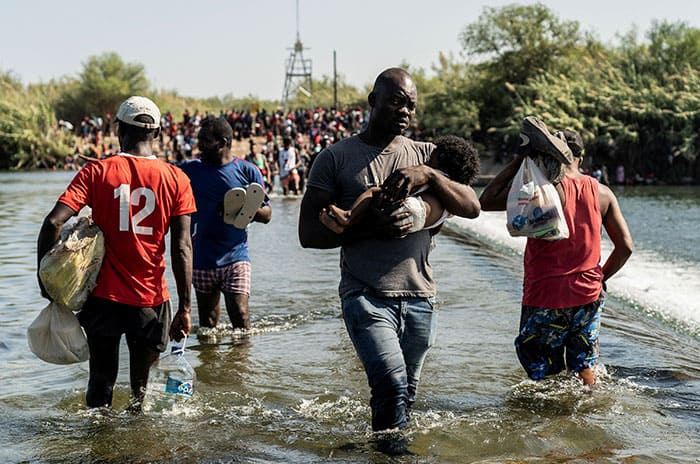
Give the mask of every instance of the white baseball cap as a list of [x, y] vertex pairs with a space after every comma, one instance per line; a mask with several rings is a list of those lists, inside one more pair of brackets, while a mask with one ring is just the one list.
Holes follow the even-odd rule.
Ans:
[[[116, 115], [117, 119], [122, 122], [131, 125], [148, 129], [155, 129], [160, 127], [161, 117], [160, 111], [153, 101], [143, 96], [131, 96], [121, 104]], [[154, 119], [154, 123], [146, 123], [135, 120], [140, 115], [147, 115]]]

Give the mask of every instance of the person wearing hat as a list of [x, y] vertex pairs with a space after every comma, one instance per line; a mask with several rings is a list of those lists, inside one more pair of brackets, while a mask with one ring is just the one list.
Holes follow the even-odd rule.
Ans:
[[564, 176], [565, 172], [565, 166], [570, 165], [573, 161], [573, 156], [572, 149], [567, 144], [565, 140], [557, 136], [551, 134], [544, 123], [536, 117], [530, 116], [523, 119], [521, 133], [520, 132], [521, 143], [519, 150], [520, 154], [531, 157], [552, 184], [558, 184]]
[[[86, 206], [92, 207], [92, 218], [104, 234], [105, 254], [96, 287], [79, 313], [79, 320], [86, 333], [90, 351], [89, 374], [86, 401], [88, 408], [112, 406], [113, 389], [117, 378], [120, 338], [125, 335], [129, 350], [131, 391], [133, 399], [130, 407], [139, 411], [147, 381], [149, 368], [166, 348], [169, 338], [180, 339], [190, 333], [192, 248], [190, 236], [190, 214], [196, 211], [195, 202], [188, 179], [180, 169], [156, 158], [152, 151], [152, 144], [160, 132], [160, 110], [150, 99], [135, 95], [122, 103], [116, 115], [120, 152], [103, 160], [88, 163], [79, 171], [43, 222], [37, 244], [38, 262], [58, 240], [64, 223]], [[178, 308], [173, 319], [165, 276], [165, 237], [169, 230], [171, 235], [171, 264], [177, 288]], [[42, 296], [48, 297], [39, 278]]]
[[[526, 155], [542, 157], [558, 179], [554, 184], [560, 197], [569, 231], [569, 238], [556, 241], [528, 238], [524, 255], [524, 281], [519, 334], [515, 341], [516, 351], [521, 364], [531, 379], [539, 380], [567, 369], [580, 377], [585, 385], [596, 384], [595, 368], [598, 358], [598, 339], [601, 312], [605, 299], [606, 281], [623, 267], [634, 249], [633, 240], [614, 193], [606, 186], [579, 172], [585, 150], [580, 135], [573, 131], [566, 130], [552, 135], [540, 121], [533, 136], [524, 137], [535, 143], [504, 168], [485, 188], [480, 197], [481, 206], [484, 211], [502, 211], [506, 209], [508, 192], [513, 179]], [[601, 231], [604, 227], [613, 244], [613, 251], [601, 266]], [[566, 151], [562, 149], [562, 143], [566, 145]]]

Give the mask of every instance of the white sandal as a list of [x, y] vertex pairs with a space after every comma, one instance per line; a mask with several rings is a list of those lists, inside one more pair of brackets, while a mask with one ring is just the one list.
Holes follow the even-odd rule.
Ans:
[[225, 223], [233, 225], [237, 215], [244, 205], [246, 198], [246, 190], [240, 187], [239, 187], [228, 190], [224, 196], [223, 209], [223, 219]]
[[258, 210], [262, 205], [265, 198], [265, 193], [263, 188], [260, 184], [252, 183], [245, 189], [245, 201], [242, 207], [236, 216], [233, 222], [233, 226], [243, 230], [253, 219]]

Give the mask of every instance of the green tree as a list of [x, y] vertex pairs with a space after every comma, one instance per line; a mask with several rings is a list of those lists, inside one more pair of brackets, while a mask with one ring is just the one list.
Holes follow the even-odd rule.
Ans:
[[182, 114], [186, 108], [191, 112], [198, 110], [203, 113], [206, 112], [217, 114], [223, 110], [234, 110], [242, 111], [265, 108], [269, 111], [277, 107], [279, 102], [266, 100], [262, 100], [254, 96], [240, 97], [235, 97], [230, 94], [221, 97], [199, 98], [182, 96], [176, 90], [160, 90], [153, 93], [153, 99], [164, 114], [168, 111], [172, 112], [176, 120], [180, 120]]
[[542, 70], [548, 71], [555, 67], [559, 59], [565, 56], [583, 40], [578, 21], [560, 20], [552, 11], [542, 4], [537, 3], [532, 5], [523, 5], [513, 4], [498, 8], [486, 7], [476, 22], [466, 26], [461, 35], [461, 41], [465, 54], [472, 58], [482, 57], [486, 59], [485, 63], [504, 81], [519, 84], [534, 76]]
[[125, 63], [117, 53], [110, 52], [97, 56], [89, 57], [77, 79], [69, 82], [66, 91], [58, 102], [57, 107], [60, 117], [76, 123], [85, 115], [104, 115], [108, 113], [114, 114], [122, 101], [132, 95], [142, 95], [148, 92], [149, 84], [145, 74], [144, 65], [136, 63]]
[[474, 131], [479, 129], [479, 111], [474, 98], [475, 88], [474, 84], [478, 79], [478, 72], [475, 67], [468, 64], [456, 62], [452, 56], [447, 56], [441, 53], [437, 64], [432, 66], [433, 76], [428, 78], [423, 70], [413, 70], [407, 66], [413, 77], [418, 90], [418, 112], [417, 117], [420, 129], [430, 135], [440, 135], [447, 134], [470, 137]]
[[537, 3], [532, 5], [522, 5], [514, 4], [501, 7], [486, 7], [476, 22], [466, 26], [460, 36], [464, 54], [472, 61], [478, 61], [477, 68], [483, 73], [481, 78], [474, 84], [475, 90], [472, 94], [475, 103], [480, 109], [480, 127], [491, 132], [505, 121], [513, 111], [513, 101], [507, 89], [508, 85], [524, 84], [529, 80], [544, 72], [552, 72], [558, 70], [564, 57], [568, 56], [585, 39], [580, 31], [578, 22], [561, 20], [544, 5]]
[[648, 48], [649, 58], [649, 72], [662, 81], [664, 76], [684, 72], [687, 68], [700, 69], [700, 30], [690, 27], [687, 23], [681, 22], [655, 21], [647, 35], [649, 42]]
[[57, 128], [57, 122], [49, 94], [40, 86], [26, 88], [13, 76], [8, 73], [0, 72], [0, 169], [53, 167], [71, 151], [73, 136]]
[[[657, 79], [654, 75], [655, 70], [629, 64], [630, 48], [628, 42], [623, 53], [582, 48], [570, 64], [571, 71], [568, 75], [544, 73], [520, 86], [510, 86], [516, 103], [509, 127], [510, 132], [517, 132], [523, 117], [534, 114], [542, 118], [551, 129], [571, 128], [581, 133], [586, 143], [589, 163], [614, 165], [623, 164], [629, 171], [645, 175], [651, 173], [658, 177], [673, 181], [689, 175], [696, 160], [700, 142], [697, 135], [700, 130], [700, 71], [689, 67], [681, 74], [665, 74]], [[642, 44], [634, 54], [638, 57], [648, 54], [648, 44]]]

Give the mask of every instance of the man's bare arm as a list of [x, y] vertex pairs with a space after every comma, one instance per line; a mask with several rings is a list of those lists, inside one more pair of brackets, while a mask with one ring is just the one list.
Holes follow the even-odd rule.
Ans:
[[606, 185], [599, 184], [599, 200], [602, 218], [604, 227], [614, 246], [613, 251], [607, 259], [602, 268], [604, 276], [603, 279], [604, 282], [621, 269], [627, 261], [634, 250], [634, 244], [628, 227], [620, 208], [617, 200], [613, 192]]
[[444, 208], [450, 213], [454, 215], [466, 218], [475, 218], [479, 216], [481, 209], [480, 203], [476, 194], [472, 187], [452, 180], [432, 169], [433, 174], [429, 183], [431, 188], [430, 192], [436, 196]]
[[57, 202], [51, 211], [44, 220], [37, 241], [37, 278], [43, 298], [50, 298], [45, 289], [39, 277], [38, 272], [41, 260], [44, 256], [53, 246], [59, 239], [62, 227], [66, 221], [77, 213], [76, 211], [61, 202]]
[[192, 246], [190, 232], [191, 215], [182, 215], [171, 218], [170, 228], [171, 240], [171, 265], [177, 289], [178, 299], [178, 309], [171, 326], [170, 334], [171, 338], [178, 340], [190, 333], [191, 327], [191, 296], [192, 274]]
[[270, 205], [266, 205], [259, 207], [252, 221], [266, 224], [270, 222], [272, 214], [272, 210]]
[[485, 211], [502, 211], [506, 210], [508, 193], [514, 177], [522, 164], [523, 156], [517, 156], [508, 164], [487, 184], [479, 198], [481, 208]]
[[444, 208], [453, 215], [469, 218], [476, 218], [480, 212], [480, 204], [475, 192], [471, 187], [451, 180], [427, 165], [421, 165], [398, 169], [387, 178], [382, 187], [387, 200], [391, 202], [397, 202], [404, 199], [419, 186], [429, 185], [433, 194], [437, 197]]
[[299, 240], [302, 247], [307, 248], [314, 248], [327, 249], [337, 247], [341, 245], [340, 235], [335, 233], [322, 224], [319, 218], [322, 210], [327, 206], [332, 203], [333, 197], [330, 192], [317, 188], [309, 186], [304, 194], [301, 204], [298, 231]]
[[411, 213], [404, 212], [381, 211], [369, 205], [356, 223], [343, 229], [341, 233], [335, 232], [323, 224], [320, 217], [321, 213], [328, 214], [328, 206], [332, 204], [333, 196], [328, 192], [318, 188], [308, 187], [302, 200], [298, 230], [300, 243], [305, 248], [333, 248], [371, 237], [400, 237], [406, 234], [413, 223], [401, 224]]

